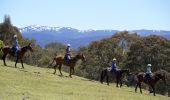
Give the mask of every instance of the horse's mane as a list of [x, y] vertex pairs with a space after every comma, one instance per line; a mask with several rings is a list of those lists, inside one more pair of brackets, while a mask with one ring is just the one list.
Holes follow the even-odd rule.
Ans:
[[166, 71], [162, 69], [161, 69], [159, 70], [158, 70], [155, 72], [153, 73], [166, 73]]
[[166, 72], [167, 71], [161, 69], [155, 72], [153, 73], [156, 74], [165, 74]]
[[28, 46], [24, 46], [19, 49], [23, 50]]

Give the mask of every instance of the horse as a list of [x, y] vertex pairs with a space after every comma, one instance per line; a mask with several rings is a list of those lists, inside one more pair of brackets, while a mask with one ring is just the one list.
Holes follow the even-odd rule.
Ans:
[[[18, 50], [16, 58], [17, 58], [15, 62], [15, 68], [17, 68], [17, 66], [16, 66], [18, 62], [19, 58], [20, 59], [22, 66], [23, 69], [24, 67], [23, 62], [23, 58], [26, 52], [29, 50], [32, 52], [33, 52], [33, 50], [31, 46], [31, 43], [27, 44], [29, 45], [23, 47], [19, 50]], [[4, 63], [4, 66], [7, 66], [6, 61], [5, 62], [6, 57], [8, 54], [14, 57], [15, 57], [15, 53], [12, 49], [12, 48], [8, 46], [5, 46], [2, 48], [1, 49], [3, 53], [2, 59]]]
[[160, 80], [164, 80], [163, 81], [166, 85], [165, 73], [157, 72], [153, 73], [153, 75], [151, 79], [150, 80], [146, 80], [144, 76], [144, 74], [145, 73], [141, 72], [137, 74], [137, 83], [135, 88], [135, 92], [137, 92], [138, 85], [139, 86], [141, 95], [142, 93], [141, 84], [142, 82], [149, 85], [152, 89], [152, 91], [150, 91], [151, 94], [152, 92], [155, 97], [155, 87], [156, 83]]
[[59, 65], [59, 71], [62, 77], [63, 75], [61, 71], [62, 64], [63, 65], [65, 65], [70, 67], [70, 74], [69, 75], [71, 79], [73, 77], [71, 76], [75, 71], [74, 70], [75, 64], [76, 66], [77, 61], [81, 59], [83, 61], [85, 61], [85, 56], [82, 54], [77, 54], [75, 57], [71, 58], [69, 62], [65, 60], [63, 56], [57, 56], [53, 58], [53, 61], [48, 67], [54, 63], [55, 60], [56, 63], [54, 67], [53, 66], [54, 70], [54, 74], [53, 72], [54, 75], [56, 73], [56, 69]]
[[112, 77], [113, 75], [114, 74], [115, 74], [116, 80], [116, 86], [117, 88], [119, 83], [120, 83], [120, 87], [122, 87], [122, 76], [125, 72], [128, 76], [130, 72], [129, 69], [124, 69], [118, 70], [114, 73], [113, 72], [109, 71], [112, 70], [108, 68], [104, 68], [101, 73], [100, 81], [103, 85], [103, 80], [106, 76], [107, 85], [109, 85], [109, 79], [110, 73]]

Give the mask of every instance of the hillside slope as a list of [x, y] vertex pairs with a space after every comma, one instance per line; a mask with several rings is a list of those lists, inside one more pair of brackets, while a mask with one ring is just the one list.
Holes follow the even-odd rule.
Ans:
[[9, 67], [3, 66], [3, 64], [1, 60], [0, 62], [0, 100], [169, 100], [170, 98], [164, 96], [158, 95], [154, 97], [153, 95], [148, 93], [148, 91], [144, 91], [143, 94], [137, 93], [134, 92], [134, 88], [128, 88], [124, 86], [123, 88], [117, 88], [116, 89], [115, 84], [111, 84], [110, 86], [104, 85], [96, 81], [90, 81], [87, 79], [81, 77], [75, 76], [72, 77], [74, 78], [65, 77], [69, 75], [65, 72], [63, 77], [60, 77], [58, 72], [58, 70], [56, 75], [52, 75], [53, 71], [52, 69], [48, 70], [48, 69], [31, 66], [25, 64], [25, 69], [21, 69], [21, 65], [19, 64], [18, 63], [18, 68], [13, 68], [14, 62], [7, 62], [8, 66]]

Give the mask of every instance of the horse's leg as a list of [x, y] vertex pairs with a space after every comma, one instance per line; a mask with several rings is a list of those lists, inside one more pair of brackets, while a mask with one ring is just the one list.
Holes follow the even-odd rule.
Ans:
[[18, 58], [18, 56], [15, 63], [15, 68], [17, 68]]
[[62, 64], [59, 64], [59, 71], [61, 76], [63, 76], [62, 72], [61, 71]]
[[107, 85], [109, 85], [109, 77], [108, 72], [104, 74], [106, 74]]
[[72, 74], [76, 73], [75, 72], [74, 66], [73, 68], [73, 73]]
[[5, 61], [7, 54], [4, 54], [2, 57], [4, 64], [4, 66], [7, 66]]
[[119, 83], [118, 75], [116, 75], [116, 87], [118, 87], [118, 81]]
[[57, 73], [56, 72], [56, 69], [58, 65], [57, 63], [54, 67], [54, 73], [53, 74]]
[[141, 83], [139, 83], [140, 92], [142, 95]]
[[22, 68], [24, 69], [23, 60], [21, 59]]
[[149, 93], [153, 93], [153, 89], [152, 86], [149, 86]]
[[103, 71], [102, 71], [100, 79], [100, 81], [103, 85]]
[[71, 79], [73, 77], [71, 75], [72, 69], [70, 66], [70, 75], [69, 75]]
[[139, 85], [139, 83], [137, 83], [135, 88], [135, 92], [137, 92], [137, 89]]
[[122, 82], [121, 76], [119, 82], [120, 80], [120, 88], [121, 88], [123, 83]]
[[153, 86], [151, 86], [153, 90], [153, 95], [156, 96], [155, 93], [155, 87]]

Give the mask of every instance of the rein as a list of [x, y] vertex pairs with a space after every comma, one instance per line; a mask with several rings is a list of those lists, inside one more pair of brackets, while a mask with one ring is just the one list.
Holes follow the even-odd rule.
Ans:
[[159, 79], [159, 80], [163, 80], [162, 79], [155, 75], [155, 77]]

